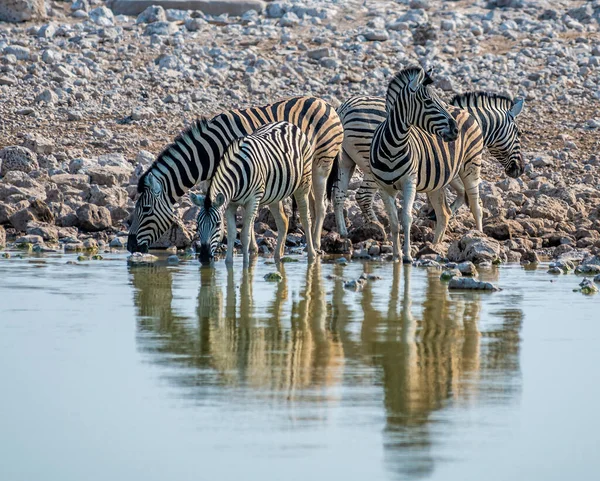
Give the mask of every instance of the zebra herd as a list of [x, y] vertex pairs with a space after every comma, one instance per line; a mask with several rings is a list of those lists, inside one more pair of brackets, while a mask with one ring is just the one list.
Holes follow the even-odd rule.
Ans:
[[[306, 234], [309, 262], [319, 250], [328, 194], [332, 198], [338, 230], [343, 237], [347, 236], [343, 208], [350, 179], [357, 165], [365, 175], [355, 197], [366, 220], [384, 230], [373, 209], [374, 194], [380, 191], [390, 222], [394, 259], [400, 259], [399, 222], [396, 201], [397, 192], [402, 191], [402, 225], [404, 233], [410, 233], [413, 203], [417, 192], [426, 193], [435, 213], [436, 223], [434, 243], [441, 242], [450, 217], [466, 200], [475, 218], [477, 229], [482, 230], [482, 212], [479, 199], [481, 158], [484, 147], [501, 163], [507, 175], [518, 178], [525, 170], [516, 120], [523, 107], [523, 100], [482, 92], [473, 92], [455, 96], [447, 105], [431, 90], [431, 73], [417, 67], [402, 70], [390, 81], [385, 99], [365, 96], [351, 98], [335, 111], [325, 100], [312, 97], [298, 97], [260, 107], [228, 111], [208, 120], [199, 120], [180, 134], [157, 158], [139, 180], [137, 201], [129, 229], [128, 248], [129, 252], [145, 252], [176, 220], [175, 208], [178, 200], [198, 182], [210, 181], [206, 196], [191, 195], [194, 203], [200, 207], [198, 218], [199, 255], [201, 262], [210, 262], [224, 234], [223, 217], [225, 212], [228, 232], [227, 264], [232, 262], [236, 207], [243, 204], [245, 212], [241, 236], [244, 264], [248, 263], [249, 253], [257, 250], [253, 227], [258, 207], [268, 206], [277, 223], [278, 237], [275, 260], [282, 257], [287, 224], [282, 201], [293, 195], [299, 209], [302, 225]], [[405, 234], [402, 255], [403, 262], [411, 262], [410, 236]], [[446, 186], [451, 186], [458, 194], [450, 207], [447, 203]]]

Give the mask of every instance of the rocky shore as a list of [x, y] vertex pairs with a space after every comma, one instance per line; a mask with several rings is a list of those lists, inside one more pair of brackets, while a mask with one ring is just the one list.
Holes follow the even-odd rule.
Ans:
[[[405, 65], [419, 63], [435, 67], [435, 85], [444, 99], [468, 90], [485, 90], [527, 99], [519, 122], [527, 168], [520, 180], [506, 178], [498, 164], [486, 155], [481, 192], [484, 209], [484, 235], [473, 231], [474, 221], [465, 207], [451, 221], [444, 244], [431, 247], [433, 223], [425, 218], [425, 197], [418, 196], [416, 221], [411, 232], [419, 259], [447, 258], [455, 262], [535, 262], [540, 256], [576, 260], [600, 250], [600, 1], [487, 0], [467, 1], [414, 0], [366, 2], [351, 1], [267, 2], [263, 11], [250, 10], [240, 15], [209, 15], [202, 12], [148, 8], [137, 17], [117, 15], [101, 0], [9, 2], [11, 19], [0, 9], [0, 18], [20, 23], [0, 22], [0, 246], [13, 243], [45, 249], [123, 248], [127, 229], [126, 221], [133, 208], [138, 178], [164, 146], [193, 119], [233, 108], [267, 103], [285, 97], [308, 94], [322, 97], [335, 106], [354, 95], [383, 95], [390, 75]], [[354, 197], [361, 175], [357, 172], [346, 204], [354, 257], [384, 257], [390, 248], [378, 240], [379, 233], [364, 224]], [[196, 208], [184, 197], [179, 207], [181, 222], [159, 242], [158, 247], [190, 247]], [[327, 252], [346, 252], [347, 245], [336, 235], [333, 214], [328, 215], [323, 246]], [[264, 212], [257, 227], [260, 248], [267, 253], [274, 245], [274, 224]], [[292, 230], [287, 241], [292, 250], [302, 244], [302, 236]], [[388, 225], [380, 199], [375, 206], [384, 224]]]

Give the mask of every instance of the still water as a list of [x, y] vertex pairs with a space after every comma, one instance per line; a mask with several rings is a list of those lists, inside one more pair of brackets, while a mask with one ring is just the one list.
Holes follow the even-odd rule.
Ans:
[[[276, 269], [260, 258], [249, 271], [227, 270], [222, 262], [209, 270], [192, 261], [173, 267], [128, 268], [124, 255], [108, 255], [105, 260], [67, 266], [67, 256], [0, 260], [0, 481], [158, 480], [399, 480], [597, 480], [600, 472], [600, 374], [600, 295], [589, 297], [571, 291], [580, 281], [574, 276], [551, 277], [542, 269], [527, 272], [517, 265], [482, 272], [482, 279], [498, 283], [504, 290], [498, 293], [449, 292], [435, 272], [393, 264], [355, 263], [348, 265], [292, 263], [281, 268], [283, 282], [267, 283], [262, 276]], [[364, 272], [382, 276], [360, 292], [344, 290], [341, 278], [354, 279]]]

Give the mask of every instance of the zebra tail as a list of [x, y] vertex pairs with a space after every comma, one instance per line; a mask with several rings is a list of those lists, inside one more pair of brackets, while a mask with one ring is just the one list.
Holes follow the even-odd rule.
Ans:
[[327, 200], [331, 201], [333, 196], [333, 189], [335, 185], [339, 180], [339, 167], [341, 151], [334, 159], [331, 171], [327, 179], [326, 192]]

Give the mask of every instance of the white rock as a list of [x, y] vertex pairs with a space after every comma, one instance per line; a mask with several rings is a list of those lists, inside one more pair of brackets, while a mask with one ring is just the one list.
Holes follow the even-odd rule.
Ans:
[[91, 21], [100, 26], [108, 27], [114, 25], [114, 16], [112, 11], [106, 7], [102, 6], [94, 9], [89, 12], [89, 17]]

